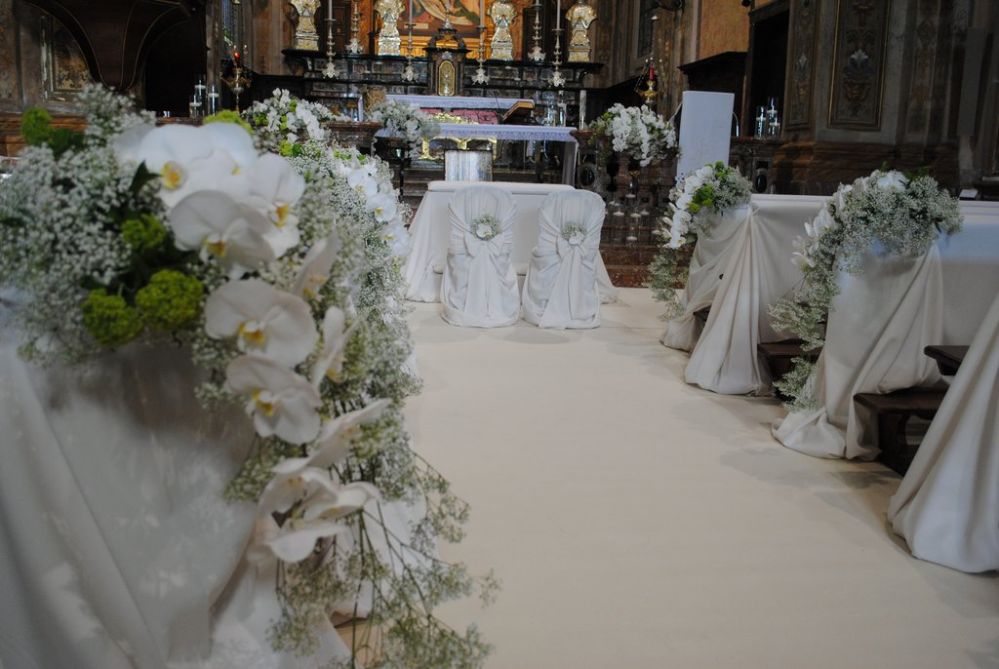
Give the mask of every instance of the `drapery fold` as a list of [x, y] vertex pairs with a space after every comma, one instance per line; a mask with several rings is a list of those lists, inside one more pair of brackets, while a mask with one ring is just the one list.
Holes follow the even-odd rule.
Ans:
[[540, 231], [538, 243], [533, 253], [523, 291], [523, 313], [526, 321], [544, 328], [591, 328], [599, 326], [600, 301], [597, 283], [597, 262], [599, 254], [600, 234], [605, 214], [603, 199], [596, 194], [584, 191], [551, 194], [542, 206], [540, 212]]
[[[516, 214], [516, 206], [511, 195], [504, 190], [491, 186], [482, 185], [465, 188], [455, 193], [449, 205], [451, 237], [441, 290], [442, 317], [453, 325], [468, 327], [501, 327], [514, 324], [519, 319], [520, 307], [517, 278], [510, 259], [514, 218]], [[485, 217], [490, 217], [498, 227], [495, 236], [485, 240], [478, 229]]]

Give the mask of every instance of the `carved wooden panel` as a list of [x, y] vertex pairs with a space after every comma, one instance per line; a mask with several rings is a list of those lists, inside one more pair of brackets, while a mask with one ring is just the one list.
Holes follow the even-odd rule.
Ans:
[[18, 68], [16, 32], [17, 28], [13, 13], [13, 0], [0, 0], [0, 100], [16, 102], [20, 96], [17, 76]]
[[785, 129], [809, 129], [812, 125], [812, 106], [815, 65], [815, 53], [818, 0], [795, 0], [791, 6], [791, 11], [789, 35], [790, 43], [789, 49], [788, 78], [785, 111]]
[[890, 0], [838, 0], [832, 87], [830, 98], [829, 125], [833, 127], [876, 130], [880, 129], [882, 104], [885, 57]]
[[62, 24], [48, 15], [43, 15], [42, 20], [41, 40], [44, 93], [47, 100], [66, 102], [72, 101], [76, 94], [92, 79], [87, 62], [76, 40]]

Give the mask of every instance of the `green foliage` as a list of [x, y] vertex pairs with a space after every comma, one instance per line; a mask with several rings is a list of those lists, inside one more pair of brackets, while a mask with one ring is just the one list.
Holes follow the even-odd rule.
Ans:
[[178, 271], [166, 269], [154, 273], [148, 285], [136, 292], [136, 305], [141, 316], [142, 322], [154, 331], [169, 332], [179, 329], [197, 318], [200, 314], [204, 289], [202, 283], [196, 278]]
[[127, 304], [125, 298], [115, 294], [109, 295], [105, 288], [91, 290], [82, 306], [84, 326], [99, 344], [107, 348], [116, 348], [134, 340], [141, 332], [143, 328], [142, 320], [137, 310]]
[[122, 239], [137, 253], [143, 253], [155, 250], [161, 247], [168, 235], [167, 229], [156, 215], [146, 213], [125, 220], [122, 226]]
[[48, 146], [57, 157], [69, 150], [82, 148], [84, 138], [83, 134], [67, 128], [52, 128], [52, 115], [43, 108], [34, 107], [25, 111], [22, 116], [21, 131], [22, 135], [29, 146]]
[[207, 116], [203, 119], [203, 123], [207, 124], [212, 123], [234, 123], [244, 128], [249, 134], [253, 132], [251, 125], [238, 113], [232, 110], [223, 110], [211, 115]]

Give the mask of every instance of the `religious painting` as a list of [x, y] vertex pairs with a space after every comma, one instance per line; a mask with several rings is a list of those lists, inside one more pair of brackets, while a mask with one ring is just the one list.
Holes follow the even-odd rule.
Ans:
[[462, 34], [476, 32], [480, 22], [480, 4], [478, 0], [437, 0], [412, 0], [414, 29], [415, 33], [428, 35], [435, 34], [444, 23], [448, 12], [449, 3], [453, 6], [451, 13], [451, 22]]
[[62, 101], [71, 101], [92, 78], [88, 66], [80, 48], [75, 39], [61, 23], [46, 14], [43, 18], [42, 35], [42, 51], [43, 73], [46, 97], [51, 100]]

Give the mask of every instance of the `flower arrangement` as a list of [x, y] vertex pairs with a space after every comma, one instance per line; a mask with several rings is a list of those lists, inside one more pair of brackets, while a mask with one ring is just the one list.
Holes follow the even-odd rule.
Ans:
[[676, 133], [671, 123], [645, 105], [638, 107], [625, 107], [620, 104], [616, 104], [591, 124], [595, 135], [609, 139], [613, 152], [627, 152], [643, 166], [647, 166], [654, 161], [666, 158], [676, 151], [677, 143]]
[[[770, 308], [774, 329], [791, 332], [802, 339], [805, 350], [813, 350], [824, 345], [824, 321], [838, 292], [837, 277], [838, 272], [857, 273], [863, 255], [874, 248], [883, 256], [917, 257], [927, 252], [941, 234], [950, 235], [960, 230], [962, 224], [956, 199], [943, 190], [934, 179], [923, 174], [905, 175], [900, 172], [879, 170], [848, 185], [841, 186], [813, 221], [805, 224], [805, 236], [797, 238], [792, 259], [804, 273], [804, 280], [791, 296], [784, 298]], [[792, 409], [807, 409], [815, 406], [810, 380], [814, 365], [803, 358], [797, 358], [791, 372], [774, 386], [792, 400]]]
[[400, 138], [410, 145], [409, 155], [413, 158], [419, 157], [422, 153], [422, 146], [424, 141], [428, 141], [440, 134], [440, 124], [418, 108], [406, 103], [387, 99], [374, 108], [369, 115], [370, 120], [382, 123], [385, 130], [390, 136]]
[[[382, 162], [306, 139], [291, 159], [260, 151], [245, 126], [230, 122], [154, 128], [148, 115], [132, 113], [129, 100], [92, 85], [81, 96], [90, 120], [85, 134], [54, 146], [42, 131], [0, 193], [0, 273], [6, 286], [41, 297], [13, 315], [25, 343], [21, 354], [39, 362], [82, 362], [132, 342], [179, 342], [208, 374], [196, 393], [207, 408], [225, 402], [243, 405], [256, 432], [253, 453], [225, 492], [228, 499], [256, 501], [259, 516], [247, 558], [276, 570], [281, 614], [270, 631], [274, 648], [305, 655], [317, 650], [316, 629], [335, 615], [356, 621], [360, 610], [379, 635], [355, 631], [349, 653], [331, 665], [345, 669], [368, 657], [367, 667], [479, 667], [489, 649], [473, 627], [460, 634], [432, 615], [439, 603], [480, 589], [487, 599], [496, 588], [492, 578], [474, 579], [463, 565], [444, 563], [434, 555], [437, 540], [460, 541], [468, 507], [451, 494], [448, 482], [410, 449], [400, 404], [419, 384], [404, 365], [412, 350], [402, 308], [399, 258], [405, 249], [401, 210]], [[382, 510], [389, 504], [422, 505], [426, 512], [406, 528], [387, 523]]]
[[719, 161], [702, 167], [690, 174], [670, 192], [670, 200], [673, 213], [664, 217], [656, 233], [665, 240], [650, 267], [650, 285], [656, 298], [667, 304], [667, 318], [676, 317], [681, 310], [676, 294], [676, 285], [686, 283], [688, 267], [680, 262], [680, 249], [696, 242], [698, 232], [705, 230], [712, 220], [707, 214], [721, 215], [750, 201], [751, 186], [738, 170]]
[[265, 149], [288, 157], [301, 138], [322, 142], [328, 139], [328, 132], [324, 124], [335, 121], [351, 121], [349, 117], [335, 114], [322, 104], [315, 103], [293, 97], [287, 90], [278, 88], [274, 90], [270, 98], [256, 102], [243, 113], [243, 117], [251, 124]]
[[567, 222], [562, 225], [560, 232], [562, 238], [572, 246], [577, 246], [583, 243], [587, 236], [587, 231], [585, 227], [575, 222]]
[[472, 224], [472, 230], [474, 235], [479, 239], [484, 241], [488, 241], [500, 234], [501, 230], [500, 222], [492, 215], [486, 214], [475, 219]]

